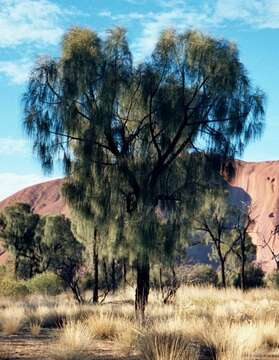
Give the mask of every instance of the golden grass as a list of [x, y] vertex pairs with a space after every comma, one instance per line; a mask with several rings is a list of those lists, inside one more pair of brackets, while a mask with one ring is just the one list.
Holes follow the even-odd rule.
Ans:
[[35, 321], [31, 321], [30, 324], [30, 332], [32, 335], [33, 336], [38, 336], [40, 334], [41, 330], [41, 322], [36, 320]]
[[142, 355], [145, 360], [194, 360], [199, 358], [199, 351], [191, 341], [181, 334], [167, 332], [163, 332], [147, 332], [143, 333], [138, 337], [137, 346]]
[[146, 360], [161, 360], [194, 359], [200, 354], [206, 354], [219, 360], [246, 359], [255, 354], [279, 354], [279, 291], [270, 289], [258, 289], [243, 293], [239, 290], [233, 289], [222, 290], [209, 287], [183, 287], [178, 290], [175, 303], [168, 305], [164, 305], [159, 301], [160, 297], [156, 292], [151, 292], [150, 302], [146, 309], [146, 321], [142, 324], [137, 323], [134, 314], [134, 308], [132, 302], [134, 291], [117, 292], [114, 297], [108, 297], [107, 302], [100, 306], [88, 305], [79, 306], [66, 295], [55, 297], [31, 297], [25, 302], [15, 302], [12, 306], [4, 300], [0, 302], [1, 311], [0, 316], [1, 331], [7, 335], [17, 333], [25, 324], [29, 325], [30, 331], [34, 336], [38, 335], [41, 328], [60, 328], [57, 339], [50, 350], [53, 358], [57, 360], [80, 360], [87, 359], [94, 346], [94, 340], [109, 340], [122, 347], [126, 351], [134, 350]]
[[91, 345], [93, 336], [89, 328], [85, 322], [79, 321], [74, 321], [70, 320], [64, 325], [62, 329], [58, 340], [56, 344], [54, 344], [50, 351], [50, 355], [52, 359], [57, 360], [86, 360], [90, 358], [89, 350]]
[[111, 308], [108, 312], [98, 311], [86, 320], [86, 323], [90, 330], [94, 339], [101, 340], [109, 340], [113, 341], [118, 345], [120, 345], [122, 349], [125, 353], [129, 353], [134, 347], [137, 340], [138, 334], [138, 329], [139, 325], [135, 323], [131, 317], [127, 317], [127, 314], [125, 314], [125, 307], [117, 310], [116, 315]]
[[115, 317], [112, 313], [105, 313], [101, 312], [95, 314], [88, 318], [87, 323], [88, 327], [91, 329], [93, 336], [97, 339], [101, 339], [106, 340], [104, 339], [112, 340], [117, 338], [119, 334], [123, 332], [129, 325], [128, 321], [125, 320], [125, 318], [119, 318]]
[[18, 333], [21, 329], [24, 323], [25, 315], [25, 310], [23, 307], [15, 306], [10, 306], [1, 311], [0, 319], [1, 329], [4, 335], [12, 335]]

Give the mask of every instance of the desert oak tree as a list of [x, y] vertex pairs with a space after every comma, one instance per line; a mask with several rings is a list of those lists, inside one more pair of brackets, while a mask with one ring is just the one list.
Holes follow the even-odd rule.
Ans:
[[24, 107], [24, 125], [28, 135], [33, 139], [34, 149], [39, 156], [44, 169], [51, 170], [56, 157], [63, 158], [67, 177], [71, 181], [73, 190], [77, 191], [81, 203], [89, 188], [93, 199], [90, 206], [95, 204], [94, 191], [100, 192], [99, 185], [106, 193], [106, 203], [116, 227], [122, 227], [122, 237], [131, 247], [137, 268], [136, 309], [143, 313], [148, 297], [149, 285], [149, 266], [153, 255], [156, 251], [158, 228], [158, 206], [165, 210], [169, 222], [195, 205], [197, 191], [196, 184], [196, 163], [202, 159], [202, 152], [208, 157], [232, 158], [241, 152], [248, 140], [261, 134], [264, 117], [264, 93], [252, 86], [245, 68], [239, 59], [237, 47], [230, 42], [213, 38], [199, 32], [189, 31], [178, 33], [173, 30], [165, 30], [159, 38], [152, 54], [141, 63], [134, 63], [123, 28], [115, 28], [109, 31], [105, 39], [101, 39], [96, 32], [83, 28], [73, 28], [64, 35], [60, 57], [56, 59], [47, 57], [39, 60], [34, 66], [23, 101]]

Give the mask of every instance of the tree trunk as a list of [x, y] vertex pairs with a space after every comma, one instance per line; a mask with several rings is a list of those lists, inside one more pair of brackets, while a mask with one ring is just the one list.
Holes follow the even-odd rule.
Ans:
[[69, 285], [75, 298], [79, 304], [83, 303], [84, 300], [83, 299], [81, 295], [80, 289], [77, 282], [74, 282], [70, 284]]
[[103, 267], [104, 275], [106, 286], [108, 293], [110, 290], [110, 286], [108, 277], [107, 266], [105, 259], [103, 257]]
[[145, 307], [148, 301], [150, 276], [150, 272], [149, 259], [147, 258], [143, 261], [137, 261], [137, 284], [135, 298], [135, 308], [136, 314], [139, 319], [144, 320], [144, 317]]
[[245, 239], [242, 239], [241, 244], [241, 277], [240, 275], [241, 289], [244, 291], [246, 289], [245, 272], [246, 255], [245, 254]]
[[17, 253], [15, 256], [15, 267], [14, 274], [16, 279], [17, 279], [19, 278], [18, 273], [19, 269], [19, 265], [20, 259], [19, 261], [19, 256]]
[[123, 276], [122, 274], [123, 278], [123, 288], [126, 289], [127, 281], [127, 269], [126, 260], [124, 257], [123, 262]]
[[242, 258], [241, 265], [241, 272], [240, 281], [241, 289], [244, 291], [246, 287], [245, 280], [245, 262]]
[[97, 243], [97, 231], [95, 228], [94, 233], [93, 254], [93, 277], [94, 281], [93, 290], [93, 303], [98, 303], [98, 298], [99, 280], [98, 266], [99, 264], [98, 256]]
[[224, 260], [220, 260], [221, 270], [221, 277], [222, 287], [225, 288], [226, 288], [226, 281], [225, 266], [225, 262]]
[[114, 293], [116, 289], [116, 276], [115, 263], [115, 259], [113, 259], [112, 262], [112, 270], [111, 274], [112, 288], [112, 292]]
[[162, 269], [160, 266], [159, 273], [159, 285], [162, 298], [163, 300], [164, 298], [164, 289], [163, 280]]

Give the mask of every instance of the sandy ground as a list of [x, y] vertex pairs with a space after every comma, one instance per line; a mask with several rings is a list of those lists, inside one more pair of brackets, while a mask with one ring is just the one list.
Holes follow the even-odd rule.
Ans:
[[[30, 334], [23, 332], [17, 335], [7, 336], [0, 336], [0, 360], [50, 360], [52, 359], [49, 353], [49, 346], [55, 339], [56, 330], [42, 330], [40, 335], [34, 336]], [[104, 341], [96, 340], [92, 342], [92, 349], [90, 353], [92, 360], [142, 360], [142, 358], [136, 354], [123, 354], [119, 347], [117, 348], [116, 344], [110, 341]], [[248, 359], [259, 360], [279, 360], [279, 355], [273, 355], [255, 354], [255, 356]], [[207, 360], [204, 357], [203, 360]]]
[[[55, 331], [47, 330], [43, 330], [40, 335], [34, 336], [23, 332], [17, 335], [7, 336], [0, 336], [0, 360], [51, 360], [49, 353], [49, 346], [55, 339]], [[92, 344], [92, 360], [141, 360], [139, 356], [133, 355], [128, 356], [122, 353], [121, 350], [116, 347], [115, 343], [108, 341], [94, 341]], [[2, 356], [1, 357], [1, 353], [6, 355]]]

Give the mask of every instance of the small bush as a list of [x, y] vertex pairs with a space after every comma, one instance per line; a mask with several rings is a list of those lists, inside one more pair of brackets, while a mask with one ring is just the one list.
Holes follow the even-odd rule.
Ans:
[[56, 295], [60, 294], [63, 290], [63, 286], [62, 282], [59, 277], [55, 274], [50, 272], [44, 272], [46, 273], [39, 274], [35, 276], [31, 279], [28, 282], [28, 286], [29, 288], [31, 293], [37, 294]]
[[2, 332], [6, 335], [12, 335], [18, 333], [21, 329], [24, 324], [25, 320], [25, 311], [23, 307], [13, 306], [3, 309], [0, 316], [0, 323]]
[[88, 360], [92, 358], [88, 352], [91, 346], [93, 338], [91, 332], [86, 323], [78, 321], [77, 322], [69, 321], [65, 323], [58, 340], [50, 349], [50, 355], [52, 359], [57, 360]]
[[266, 280], [267, 286], [272, 288], [279, 289], [279, 272], [277, 271], [273, 271], [273, 272], [269, 274], [266, 276]]
[[[265, 275], [262, 269], [258, 266], [252, 265], [248, 265], [245, 273], [246, 279], [246, 288], [252, 288], [263, 287], [265, 283], [264, 282], [264, 275]], [[237, 275], [233, 281], [234, 286], [236, 287], [240, 287], [241, 281], [240, 274], [237, 274]]]
[[189, 269], [189, 270], [186, 277], [186, 283], [194, 285], [212, 285], [216, 286], [218, 282], [218, 277], [217, 273], [211, 266], [204, 264], [198, 264], [193, 266]]
[[0, 295], [9, 297], [18, 298], [22, 298], [28, 295], [29, 295], [30, 292], [26, 282], [22, 280], [19, 281], [8, 277], [5, 278], [0, 281]]

